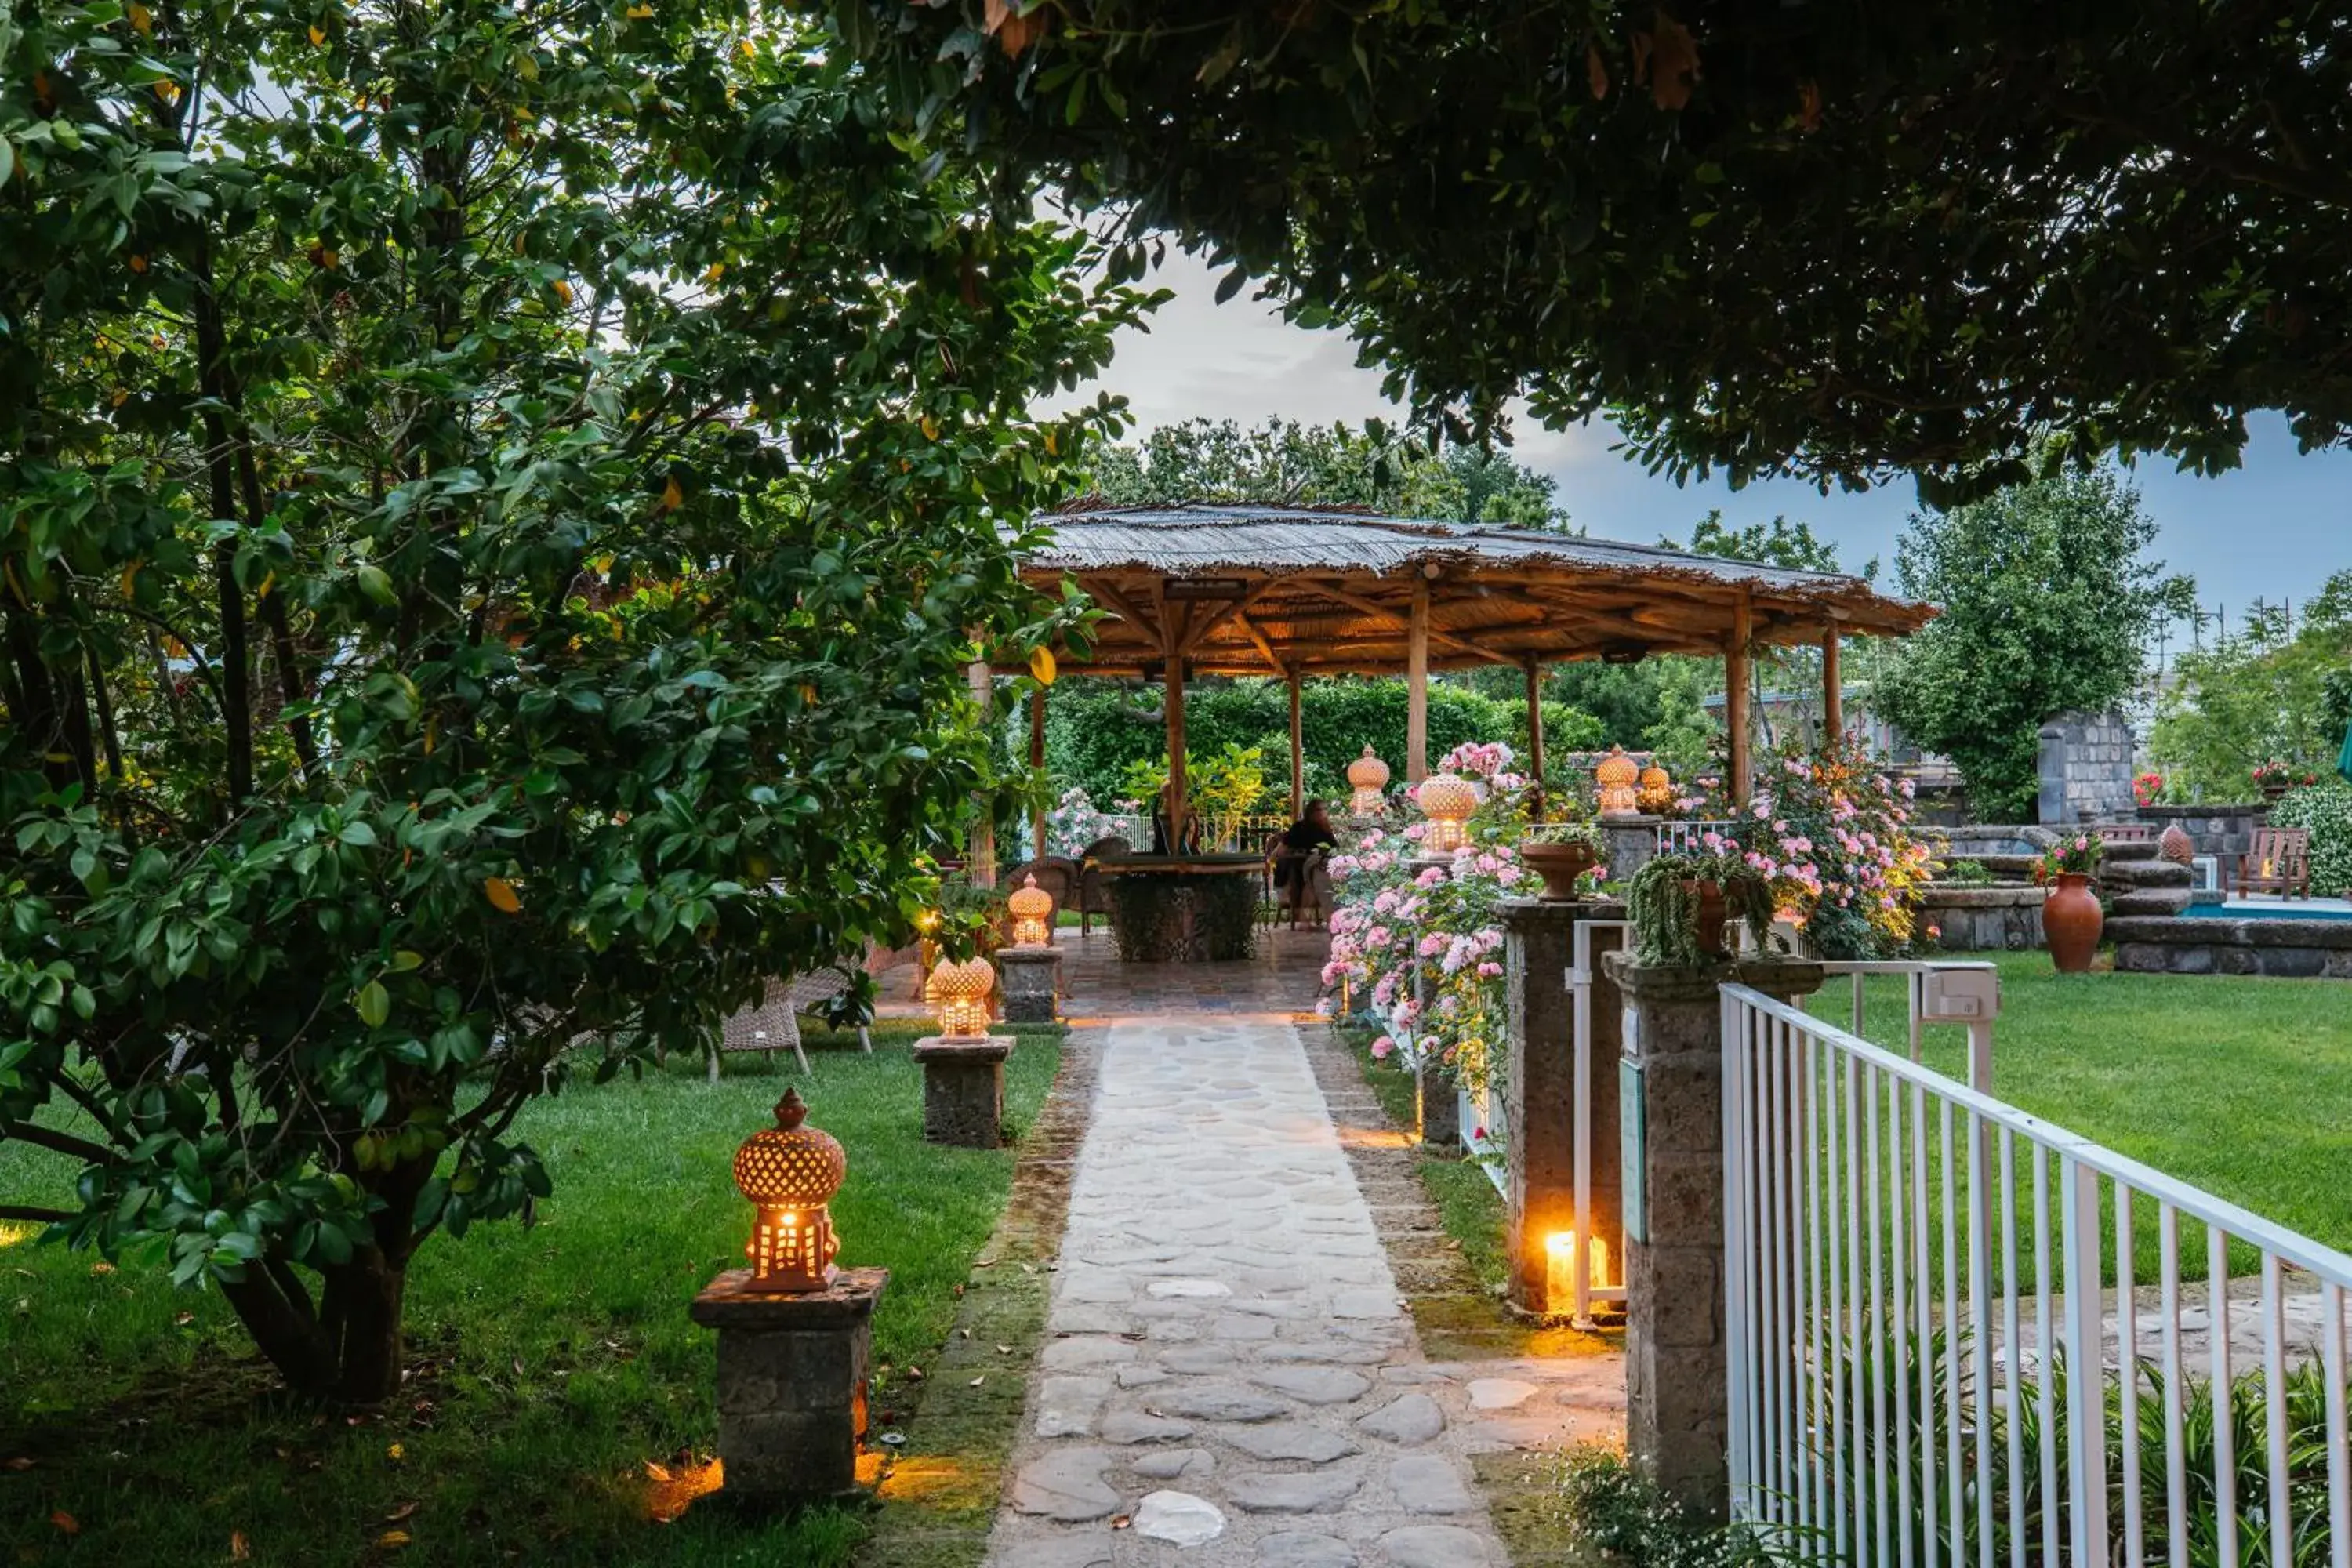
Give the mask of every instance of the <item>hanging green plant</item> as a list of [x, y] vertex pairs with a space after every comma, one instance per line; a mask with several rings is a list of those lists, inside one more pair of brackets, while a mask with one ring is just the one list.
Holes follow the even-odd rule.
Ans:
[[1710, 886], [1719, 893], [1724, 918], [1744, 920], [1759, 940], [1772, 921], [1774, 909], [1770, 889], [1761, 874], [1736, 854], [1705, 855], [1679, 853], [1658, 855], [1636, 871], [1626, 891], [1627, 915], [1633, 927], [1633, 952], [1636, 962], [1646, 966], [1688, 966], [1722, 956], [1718, 931], [1702, 931], [1701, 915]]

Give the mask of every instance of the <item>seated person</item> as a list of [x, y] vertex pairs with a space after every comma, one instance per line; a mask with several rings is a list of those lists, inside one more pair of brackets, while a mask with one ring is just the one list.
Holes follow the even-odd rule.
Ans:
[[1295, 908], [1303, 896], [1309, 857], [1318, 849], [1336, 848], [1338, 842], [1324, 801], [1310, 801], [1304, 816], [1284, 832], [1276, 856], [1278, 882], [1285, 904]]

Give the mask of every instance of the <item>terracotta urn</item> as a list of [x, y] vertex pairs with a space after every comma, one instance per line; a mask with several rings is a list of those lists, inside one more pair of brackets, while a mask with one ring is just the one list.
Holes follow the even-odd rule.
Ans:
[[2192, 864], [2195, 855], [2195, 844], [2193, 838], [2186, 833], [2178, 822], [2168, 825], [2158, 840], [2158, 855], [2164, 860], [2184, 866]]
[[2077, 873], [2059, 873], [2042, 910], [2046, 945], [2060, 973], [2088, 973], [2096, 951], [2105, 916], [2086, 874]]
[[1556, 900], [1572, 900], [1576, 895], [1576, 883], [1584, 873], [1598, 862], [1594, 849], [1585, 843], [1522, 843], [1519, 854], [1524, 864], [1542, 879], [1544, 898]]
[[1720, 885], [1712, 880], [1700, 880], [1696, 885], [1697, 906], [1696, 920], [1697, 945], [1702, 954], [1709, 958], [1721, 959], [1733, 956], [1725, 934], [1728, 920], [1727, 903]]

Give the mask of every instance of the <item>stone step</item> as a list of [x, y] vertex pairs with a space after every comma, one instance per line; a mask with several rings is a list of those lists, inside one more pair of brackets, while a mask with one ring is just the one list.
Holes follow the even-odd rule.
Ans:
[[2161, 859], [2111, 861], [2101, 871], [2101, 879], [2115, 886], [2141, 889], [2171, 888], [2186, 889], [2194, 885], [2195, 878], [2190, 867]]
[[2179, 915], [2189, 905], [2190, 890], [2186, 886], [2179, 888], [2147, 889], [2116, 892], [2111, 900], [2110, 914], [2116, 918], [2170, 917]]
[[2108, 861], [2131, 863], [2153, 861], [2158, 858], [2158, 845], [2152, 840], [2141, 842], [2109, 842], [2105, 845], [2105, 857]]

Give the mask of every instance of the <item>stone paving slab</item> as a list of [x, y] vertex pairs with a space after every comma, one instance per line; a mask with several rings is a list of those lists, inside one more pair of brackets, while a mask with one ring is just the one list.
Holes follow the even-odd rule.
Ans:
[[1077, 1164], [1042, 1368], [1032, 1388], [1010, 1496], [991, 1540], [988, 1568], [1116, 1568], [1164, 1563], [1244, 1568], [1507, 1568], [1467, 1462], [1473, 1453], [1550, 1443], [1622, 1423], [1622, 1368], [1616, 1359], [1437, 1364], [1426, 1361], [1296, 1027], [1279, 1017], [1195, 1014], [1123, 1020], [1108, 1029], [1092, 1118]]

